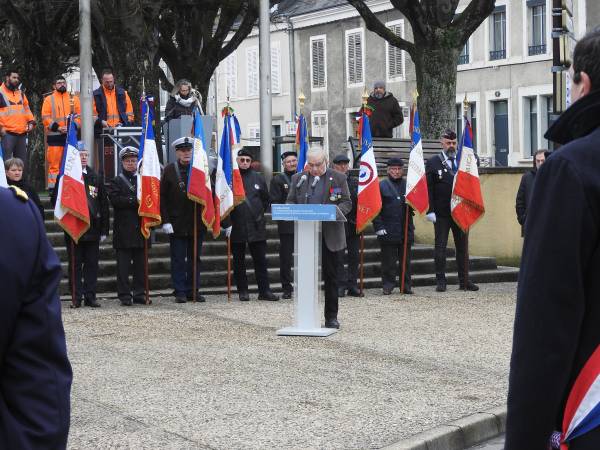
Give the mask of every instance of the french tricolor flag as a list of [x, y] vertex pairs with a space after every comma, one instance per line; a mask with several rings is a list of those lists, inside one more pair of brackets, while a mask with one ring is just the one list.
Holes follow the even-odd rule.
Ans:
[[359, 123], [359, 135], [361, 146], [359, 178], [358, 181], [358, 193], [356, 227], [357, 233], [361, 233], [380, 212], [382, 204], [377, 167], [373, 147], [369, 118], [367, 110], [364, 106]]
[[141, 233], [147, 240], [150, 236], [150, 228], [161, 224], [160, 206], [160, 177], [161, 179], [160, 167], [153, 127], [154, 117], [154, 111], [153, 98], [144, 97], [142, 103], [142, 132], [140, 148], [138, 155], [138, 181], [137, 186], [138, 190], [137, 194], [139, 203], [138, 214], [141, 218]]
[[198, 109], [194, 114], [194, 141], [191, 166], [189, 173], [187, 197], [203, 206], [202, 217], [202, 221], [208, 229], [212, 229], [215, 219], [215, 209], [211, 186], [207, 152], [204, 143], [204, 133], [201, 119]]
[[72, 114], [69, 118], [69, 127], [60, 170], [56, 204], [54, 211], [54, 217], [67, 234], [77, 243], [80, 237], [89, 229], [90, 221], [85, 184], [83, 178], [83, 170], [77, 146], [77, 130]]
[[411, 118], [412, 136], [412, 148], [409, 155], [405, 199], [410, 205], [422, 215], [429, 209], [429, 201], [428, 190], [425, 171], [425, 166], [423, 154], [422, 140], [420, 130], [420, 123], [418, 109], [415, 107], [414, 114]]
[[592, 430], [600, 425], [600, 344], [584, 366], [577, 378], [572, 388], [567, 401], [563, 418], [561, 442], [561, 449], [564, 450], [568, 449], [566, 443]]
[[234, 206], [236, 206], [245, 200], [245, 192], [241, 175], [237, 162], [237, 153], [242, 148], [241, 141], [241, 129], [236, 116], [230, 112], [230, 113], [226, 115], [226, 119], [229, 123], [229, 132], [228, 130], [229, 141], [228, 145], [232, 156], [232, 186], [234, 198]]
[[3, 151], [1, 144], [0, 147], [0, 165], [1, 163], [0, 170], [0, 187], [8, 187], [8, 185], [5, 171], [3, 170], [4, 166], [4, 162]]
[[456, 224], [465, 232], [482, 217], [485, 211], [478, 172], [477, 161], [473, 151], [472, 136], [472, 130], [469, 122], [465, 116], [465, 125], [461, 147], [457, 155], [458, 165], [458, 169], [454, 179], [451, 201], [451, 215]]
[[303, 171], [306, 167], [307, 160], [306, 156], [308, 149], [308, 131], [306, 119], [304, 115], [300, 114], [297, 120], [296, 141], [296, 146], [298, 157], [298, 165], [299, 171]]

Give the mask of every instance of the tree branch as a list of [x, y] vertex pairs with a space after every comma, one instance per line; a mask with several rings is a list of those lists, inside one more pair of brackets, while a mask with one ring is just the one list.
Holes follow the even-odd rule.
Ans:
[[450, 26], [451, 29], [459, 32], [461, 37], [460, 40], [461, 46], [465, 44], [482, 22], [493, 12], [495, 4], [495, 0], [472, 0], [465, 10], [454, 20]]

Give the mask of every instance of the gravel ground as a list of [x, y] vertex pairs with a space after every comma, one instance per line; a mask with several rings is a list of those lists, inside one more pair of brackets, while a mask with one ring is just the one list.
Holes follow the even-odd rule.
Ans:
[[277, 302], [227, 302], [224, 296], [208, 296], [206, 303], [176, 305], [170, 297], [155, 298], [152, 306], [121, 307], [116, 300], [100, 300], [103, 308], [70, 310], [64, 302], [63, 315], [74, 376], [70, 449], [366, 449], [383, 447], [425, 430], [505, 403], [516, 287], [514, 283], [482, 285], [478, 293], [459, 292], [453, 285], [446, 294], [435, 293], [433, 288], [417, 288], [413, 296], [382, 296], [380, 290], [368, 290], [365, 298], [340, 298], [341, 331], [327, 338], [277, 337], [275, 330], [292, 324], [293, 302], [288, 300]]

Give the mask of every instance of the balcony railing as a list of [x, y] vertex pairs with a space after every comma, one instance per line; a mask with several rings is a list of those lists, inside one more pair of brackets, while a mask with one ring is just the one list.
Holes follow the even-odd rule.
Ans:
[[546, 44], [542, 44], [540, 45], [532, 45], [528, 47], [528, 52], [530, 57], [531, 56], [545, 54], [546, 52], [546, 48], [547, 48]]
[[463, 54], [459, 55], [458, 60], [458, 65], [462, 65], [470, 63], [469, 62], [469, 54], [467, 53], [468, 54]]
[[506, 57], [506, 50], [504, 49], [500, 50], [494, 50], [490, 51], [490, 60], [496, 60], [505, 59]]

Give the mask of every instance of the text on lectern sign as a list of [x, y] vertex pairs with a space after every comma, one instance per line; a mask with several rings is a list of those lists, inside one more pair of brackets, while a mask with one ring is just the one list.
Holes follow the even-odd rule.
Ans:
[[320, 204], [272, 204], [272, 220], [293, 221], [336, 221], [336, 206], [331, 204], [326, 205]]

